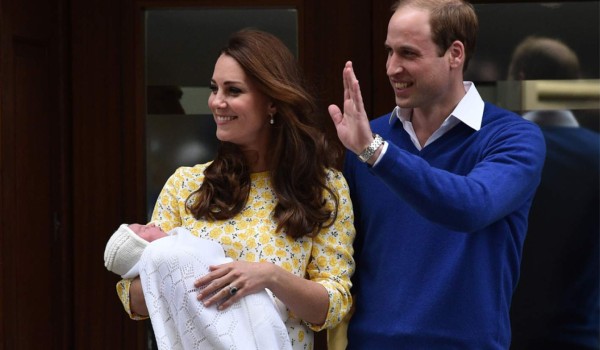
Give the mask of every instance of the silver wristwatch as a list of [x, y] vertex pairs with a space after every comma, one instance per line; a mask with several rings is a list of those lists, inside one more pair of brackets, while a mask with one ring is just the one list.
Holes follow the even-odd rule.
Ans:
[[358, 154], [358, 156], [359, 160], [363, 162], [363, 163], [368, 161], [375, 153], [380, 146], [382, 145], [383, 141], [382, 137], [381, 136], [377, 134], [373, 134], [374, 139], [371, 143], [362, 153]]

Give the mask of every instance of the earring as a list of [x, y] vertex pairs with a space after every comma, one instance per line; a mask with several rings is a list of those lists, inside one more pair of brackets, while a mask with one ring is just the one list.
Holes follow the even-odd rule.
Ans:
[[272, 126], [274, 123], [274, 118], [273, 114], [269, 114], [270, 118], [270, 121], [269, 121]]

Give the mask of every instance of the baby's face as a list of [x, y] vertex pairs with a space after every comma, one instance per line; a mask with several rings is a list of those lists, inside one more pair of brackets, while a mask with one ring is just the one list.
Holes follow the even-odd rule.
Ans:
[[145, 225], [137, 224], [130, 224], [128, 227], [135, 233], [139, 235], [142, 238], [150, 242], [156, 239], [161, 238], [166, 236], [166, 233], [159, 227], [152, 224]]

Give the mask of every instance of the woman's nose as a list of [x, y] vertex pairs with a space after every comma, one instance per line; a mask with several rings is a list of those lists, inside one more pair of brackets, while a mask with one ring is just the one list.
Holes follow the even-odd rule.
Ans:
[[215, 93], [214, 93], [209, 96], [209, 102], [208, 100], [209, 107], [211, 107], [215, 109], [220, 108], [224, 108], [226, 105], [225, 101], [221, 94], [219, 92]]

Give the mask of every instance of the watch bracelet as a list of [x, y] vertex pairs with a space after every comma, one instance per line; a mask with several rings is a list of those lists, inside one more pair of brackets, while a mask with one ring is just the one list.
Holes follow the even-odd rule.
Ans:
[[383, 144], [383, 140], [381, 136], [377, 134], [373, 134], [374, 139], [368, 147], [363, 150], [364, 151], [357, 155], [359, 159], [363, 163], [368, 161], [375, 153], [379, 147]]

